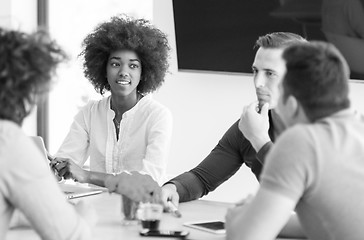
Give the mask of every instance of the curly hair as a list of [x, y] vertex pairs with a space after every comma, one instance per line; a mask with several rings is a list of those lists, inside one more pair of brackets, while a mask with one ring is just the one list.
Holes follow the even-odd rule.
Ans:
[[158, 29], [151, 25], [149, 21], [144, 19], [135, 19], [122, 14], [111, 18], [110, 22], [105, 22], [97, 26], [92, 33], [88, 34], [82, 43], [82, 51], [79, 56], [83, 58], [83, 68], [85, 77], [89, 80], [94, 87], [96, 91], [103, 95], [106, 91], [110, 91], [110, 86], [106, 78], [106, 67], [109, 56], [113, 51], [124, 49], [131, 50], [135, 52], [141, 60], [142, 68], [141, 80], [136, 90], [141, 93], [149, 93], [158, 89], [164, 81], [164, 78], [169, 66], [168, 61], [170, 47], [166, 35]]
[[0, 119], [4, 119], [9, 120], [21, 125], [24, 118], [29, 114], [36, 102], [37, 96], [49, 91], [51, 77], [55, 70], [58, 64], [67, 58], [65, 53], [55, 42], [50, 40], [47, 34], [43, 31], [38, 31], [32, 34], [28, 34], [17, 31], [0, 28]]

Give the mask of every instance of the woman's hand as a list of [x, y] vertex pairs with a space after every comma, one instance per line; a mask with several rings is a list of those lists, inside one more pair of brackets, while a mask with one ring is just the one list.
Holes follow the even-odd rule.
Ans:
[[115, 176], [110, 176], [105, 180], [105, 185], [109, 190], [109, 192], [115, 192], [120, 194], [125, 195], [134, 201], [143, 202], [156, 202], [161, 203], [161, 189], [157, 182], [153, 180], [151, 176], [137, 172], [132, 172], [130, 173], [122, 173]]
[[54, 158], [51, 162], [50, 164], [51, 168], [55, 170], [58, 174], [59, 177], [63, 177], [65, 179], [73, 179], [73, 180], [81, 183], [85, 183], [89, 182], [89, 172], [83, 169], [78, 165], [71, 160], [72, 159], [64, 158]]

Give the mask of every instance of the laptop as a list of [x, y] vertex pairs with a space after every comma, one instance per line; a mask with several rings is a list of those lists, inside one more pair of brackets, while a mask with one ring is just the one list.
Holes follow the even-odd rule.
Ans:
[[[71, 180], [62, 180], [58, 183], [61, 189], [65, 194], [67, 199], [74, 199], [99, 194], [107, 190], [106, 188], [96, 187], [91, 187], [86, 184], [78, 183]], [[45, 160], [48, 166], [49, 163], [47, 150], [46, 149], [42, 137], [38, 136], [30, 136], [30, 137], [34, 142], [43, 154]]]

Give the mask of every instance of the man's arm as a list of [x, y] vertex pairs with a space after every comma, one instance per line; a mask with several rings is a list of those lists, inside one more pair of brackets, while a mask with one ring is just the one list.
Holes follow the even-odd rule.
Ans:
[[[304, 128], [296, 127], [286, 131], [279, 139], [268, 155], [261, 178], [261, 185], [256, 197], [251, 204], [230, 211], [227, 216], [227, 229], [229, 229], [230, 239], [234, 239], [239, 236], [243, 239], [274, 239], [281, 230], [280, 236], [291, 237], [305, 237], [298, 220], [291, 212], [302, 198], [305, 191], [311, 184], [312, 178], [308, 175], [312, 167], [311, 160], [315, 158], [315, 153], [312, 148], [312, 141], [308, 132]], [[287, 225], [283, 227], [287, 221]]]
[[[238, 120], [227, 131], [217, 145], [205, 159], [197, 166], [188, 172], [186, 172], [172, 179], [164, 185], [171, 183], [175, 185], [179, 196], [179, 201], [182, 202], [198, 199], [213, 190], [233, 175], [241, 166], [248, 157], [252, 161], [255, 157], [256, 153], [249, 143], [238, 129]], [[167, 201], [167, 198], [173, 198], [172, 194], [166, 196], [165, 191], [166, 188], [163, 188], [163, 193]], [[259, 163], [257, 167], [262, 167]]]
[[273, 146], [273, 142], [270, 141], [268, 142], [261, 147], [259, 151], [258, 151], [256, 156], [260, 163], [264, 165], [265, 159], [268, 153]]
[[[273, 128], [268, 115], [268, 105], [264, 105], [261, 114], [255, 112], [264, 124], [263, 128], [258, 131], [262, 133], [258, 135], [264, 135], [262, 143], [257, 153], [252, 145], [239, 128], [243, 121], [239, 120], [232, 125], [209, 155], [195, 168], [178, 176], [166, 183], [162, 189], [163, 201], [170, 200], [175, 203], [179, 201], [184, 202], [199, 198], [213, 190], [233, 175], [241, 166], [244, 162], [248, 166], [258, 179], [260, 175], [265, 158], [273, 144], [270, 140], [274, 129], [269, 129], [269, 127]], [[250, 124], [244, 124], [248, 129]]]
[[278, 236], [284, 238], [297, 238], [306, 239], [306, 235], [303, 230], [301, 226], [300, 222], [296, 213], [294, 212], [292, 212], [288, 222], [287, 223], [280, 232]]
[[[289, 220], [292, 212], [295, 207], [296, 203], [295, 201], [285, 196], [268, 189], [260, 188], [256, 196], [251, 203], [231, 209], [227, 213], [226, 218], [227, 240], [242, 239], [248, 240], [251, 239], [269, 240], [274, 239]], [[291, 233], [294, 233], [296, 226], [288, 224], [286, 230]]]

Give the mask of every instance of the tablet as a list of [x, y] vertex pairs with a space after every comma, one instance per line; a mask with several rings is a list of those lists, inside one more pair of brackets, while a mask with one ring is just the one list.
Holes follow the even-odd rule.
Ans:
[[184, 226], [193, 228], [205, 231], [216, 234], [224, 234], [226, 233], [225, 226], [225, 222], [218, 220], [213, 220], [209, 221], [201, 221], [191, 222], [187, 222], [183, 224]]

